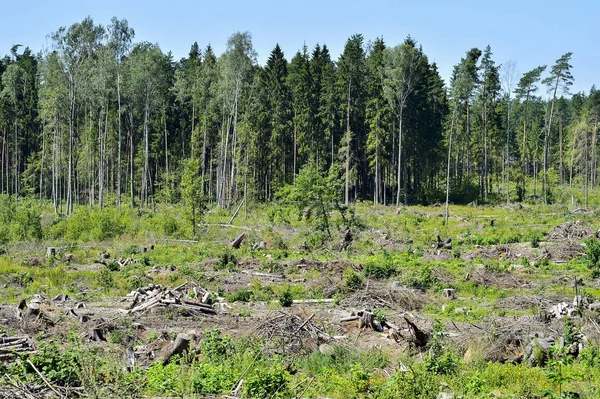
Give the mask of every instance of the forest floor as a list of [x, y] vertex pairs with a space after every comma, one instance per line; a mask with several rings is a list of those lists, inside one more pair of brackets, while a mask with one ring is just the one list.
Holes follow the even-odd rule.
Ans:
[[[568, 350], [581, 352], [584, 345], [600, 345], [600, 279], [593, 278], [585, 259], [587, 239], [596, 238], [600, 226], [595, 212], [561, 206], [453, 206], [446, 225], [442, 207], [388, 207], [357, 203], [350, 241], [339, 220], [333, 219], [333, 237], [327, 240], [292, 209], [257, 208], [225, 225], [230, 216], [222, 211], [211, 211], [196, 240], [119, 237], [109, 241], [80, 243], [12, 244], [0, 261], [0, 285], [3, 289], [0, 311], [0, 328], [6, 337], [29, 336], [32, 349], [41, 341], [66, 341], [71, 333], [82, 337], [86, 348], [107, 348], [121, 353], [123, 366], [149, 367], [156, 361], [168, 359], [179, 334], [188, 337], [195, 346], [214, 328], [234, 339], [264, 338], [263, 348], [274, 356], [307, 356], [314, 352], [326, 355], [339, 345], [367, 353], [382, 349], [390, 360], [431, 356], [431, 342], [441, 338], [460, 364], [508, 363], [541, 366], [542, 359], [530, 349], [541, 341], [555, 343], [564, 341]], [[550, 377], [524, 395], [516, 396], [514, 385], [490, 386], [486, 397], [539, 397], [544, 389], [556, 387]], [[597, 397], [599, 374], [567, 381], [585, 397]], [[579, 347], [574, 348], [565, 326], [566, 315], [576, 324]], [[458, 397], [481, 397], [456, 382], [447, 382]], [[336, 388], [304, 393], [305, 397], [336, 397]], [[403, 370], [406, 360], [398, 360], [382, 371], [389, 376]], [[240, 248], [231, 248], [231, 243], [244, 232]], [[164, 298], [152, 306], [142, 307], [158, 296]], [[50, 245], [57, 252], [48, 258], [44, 255]], [[443, 243], [449, 236], [452, 243], [438, 244], [438, 235]], [[443, 324], [443, 334], [434, 325]]]

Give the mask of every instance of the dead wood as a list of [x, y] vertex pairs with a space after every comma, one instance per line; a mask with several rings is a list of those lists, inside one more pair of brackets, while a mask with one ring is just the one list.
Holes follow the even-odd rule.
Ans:
[[186, 334], [178, 334], [174, 343], [171, 351], [167, 355], [163, 361], [163, 365], [167, 365], [170, 361], [172, 357], [176, 355], [180, 355], [188, 349], [190, 345], [191, 337]]
[[244, 232], [234, 239], [234, 240], [230, 245], [231, 247], [236, 249], [240, 248], [240, 247], [242, 243], [246, 237], [246, 232]]

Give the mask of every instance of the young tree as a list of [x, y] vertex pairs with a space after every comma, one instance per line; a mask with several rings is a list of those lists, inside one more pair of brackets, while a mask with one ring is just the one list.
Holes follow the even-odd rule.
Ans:
[[183, 202], [188, 213], [188, 218], [192, 225], [193, 236], [197, 235], [196, 234], [197, 221], [202, 216], [206, 209], [206, 199], [203, 193], [203, 186], [200, 175], [200, 166], [198, 160], [195, 158], [191, 158], [183, 161], [183, 171], [181, 181], [181, 194]]

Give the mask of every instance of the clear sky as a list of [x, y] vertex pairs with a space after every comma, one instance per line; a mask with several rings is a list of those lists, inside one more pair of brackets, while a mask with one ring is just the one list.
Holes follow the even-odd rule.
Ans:
[[569, 51], [574, 53], [572, 60], [575, 83], [571, 92], [586, 91], [596, 82], [600, 87], [600, 78], [596, 72], [600, 59], [598, 48], [598, 17], [600, 13], [600, 2], [592, 0], [481, 0], [477, 1], [457, 0], [450, 1], [432, 0], [374, 0], [368, 1], [346, 0], [300, 0], [296, 1], [252, 0], [182, 1], [96, 0], [0, 0], [0, 54], [7, 54], [13, 44], [28, 45], [35, 53], [49, 45], [48, 34], [90, 16], [99, 24], [107, 25], [113, 16], [127, 19], [136, 32], [136, 41], [144, 40], [159, 44], [163, 51], [172, 51], [176, 60], [186, 56], [192, 43], [196, 40], [203, 49], [210, 42], [218, 55], [222, 52], [229, 36], [236, 31], [251, 31], [259, 63], [263, 64], [274, 46], [279, 43], [289, 60], [306, 43], [310, 50], [318, 43], [327, 45], [336, 60], [348, 37], [355, 33], [362, 33], [366, 42], [382, 35], [387, 45], [397, 45], [409, 34], [420, 43], [430, 59], [437, 62], [443, 78], [448, 79], [452, 68], [470, 48], [491, 45], [496, 63], [515, 62], [517, 71], [522, 73], [542, 64], [552, 65], [558, 57]]

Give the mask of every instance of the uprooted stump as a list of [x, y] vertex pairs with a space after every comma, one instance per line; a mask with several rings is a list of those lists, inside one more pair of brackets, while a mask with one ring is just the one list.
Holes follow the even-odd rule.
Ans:
[[414, 323], [405, 316], [404, 319], [409, 326], [409, 330], [410, 336], [409, 342], [420, 348], [424, 348], [428, 343], [431, 336], [429, 332], [424, 330], [420, 328]]
[[452, 249], [452, 241], [451, 237], [447, 237], [446, 239], [442, 241], [439, 235], [437, 236], [436, 249]]

